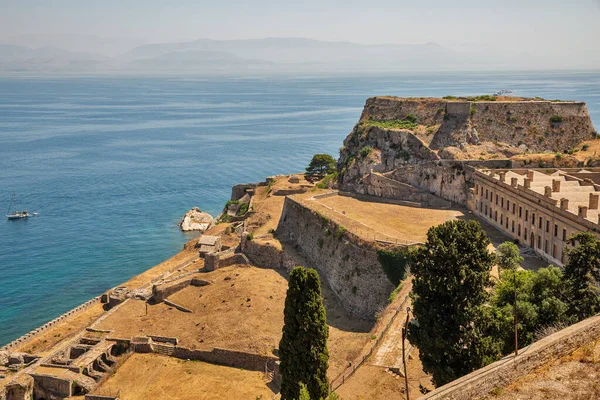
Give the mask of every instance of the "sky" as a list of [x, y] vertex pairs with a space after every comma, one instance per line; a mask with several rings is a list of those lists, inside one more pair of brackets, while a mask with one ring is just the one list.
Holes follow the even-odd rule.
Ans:
[[430, 42], [457, 48], [467, 46], [504, 49], [527, 52], [533, 49], [561, 54], [561, 48], [576, 51], [600, 50], [600, 0], [414, 0], [409, 2], [400, 0], [369, 1], [357, 0], [334, 1], [326, 0], [278, 1], [256, 0], [222, 0], [218, 1], [190, 0], [160, 1], [156, 0], [0, 0], [0, 43], [10, 43], [15, 37], [23, 35], [93, 35], [105, 38], [129, 38], [148, 43], [187, 41], [201, 38], [222, 39], [239, 39], [273, 37], [302, 37], [331, 41], [346, 41], [368, 44], [392, 43], [415, 44]]

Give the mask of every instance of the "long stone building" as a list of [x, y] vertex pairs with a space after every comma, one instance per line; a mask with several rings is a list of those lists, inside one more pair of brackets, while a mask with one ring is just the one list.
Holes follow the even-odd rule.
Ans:
[[594, 232], [597, 236], [600, 229], [599, 206], [600, 184], [600, 167], [586, 169], [512, 169], [494, 170], [478, 169], [474, 175], [474, 186], [471, 196], [470, 207], [474, 213], [520, 243], [531, 247], [541, 256], [557, 266], [563, 266], [566, 261], [566, 252], [569, 238], [579, 232]]

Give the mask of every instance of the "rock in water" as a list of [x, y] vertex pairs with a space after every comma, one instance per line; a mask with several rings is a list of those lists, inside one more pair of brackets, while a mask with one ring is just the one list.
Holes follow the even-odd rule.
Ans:
[[183, 232], [184, 231], [201, 231], [203, 232], [209, 229], [213, 224], [213, 217], [209, 214], [200, 210], [197, 206], [187, 212], [179, 224]]

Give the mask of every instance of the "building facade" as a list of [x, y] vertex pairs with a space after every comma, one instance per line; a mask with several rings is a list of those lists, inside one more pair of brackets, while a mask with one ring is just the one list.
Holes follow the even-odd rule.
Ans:
[[600, 169], [520, 169], [502, 170], [476, 170], [474, 174], [474, 186], [469, 203], [474, 214], [494, 226], [519, 243], [531, 247], [541, 256], [554, 265], [563, 266], [566, 262], [569, 237], [580, 232], [594, 232], [598, 237], [599, 223], [599, 204], [600, 186], [595, 182], [600, 182]]

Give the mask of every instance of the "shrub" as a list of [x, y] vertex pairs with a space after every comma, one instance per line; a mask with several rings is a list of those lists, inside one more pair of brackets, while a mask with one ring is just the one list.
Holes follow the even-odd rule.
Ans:
[[419, 118], [415, 115], [413, 114], [409, 114], [403, 119], [406, 121], [413, 123], [417, 123], [418, 119]]
[[555, 115], [550, 117], [550, 122], [553, 123], [561, 123], [563, 121], [563, 117], [558, 115]]
[[[362, 121], [360, 125], [367, 126], [374, 126], [386, 129], [403, 129], [414, 130], [418, 125], [416, 121], [416, 117], [412, 114], [408, 114], [412, 116], [410, 120], [405, 119], [399, 120], [376, 120]], [[412, 120], [414, 117], [414, 121]]]
[[394, 301], [398, 293], [402, 290], [403, 285], [402, 281], [390, 294], [389, 299], [388, 297], [388, 302], [391, 303]]
[[234, 205], [240, 204], [240, 201], [238, 200], [230, 200], [226, 202], [225, 206], [226, 210], [230, 206], [236, 204]]
[[589, 149], [589, 145], [587, 144], [585, 144], [583, 145], [581, 150], [583, 151], [587, 151]]
[[335, 228], [334, 236], [337, 240], [341, 239], [344, 234], [347, 230], [343, 226], [339, 225]]
[[253, 233], [249, 233], [246, 235], [246, 239], [249, 241], [252, 241], [254, 239], [254, 235]]
[[331, 187], [332, 187], [334, 182], [337, 182], [339, 174], [337, 171], [335, 173], [329, 174], [324, 177], [316, 186], [319, 188], [324, 189]]
[[361, 157], [365, 158], [369, 156], [369, 155], [373, 149], [371, 146], [365, 146], [361, 148], [359, 153]]
[[242, 216], [246, 214], [248, 210], [249, 204], [250, 203], [242, 203], [240, 206], [239, 210], [238, 208], [237, 216]]

